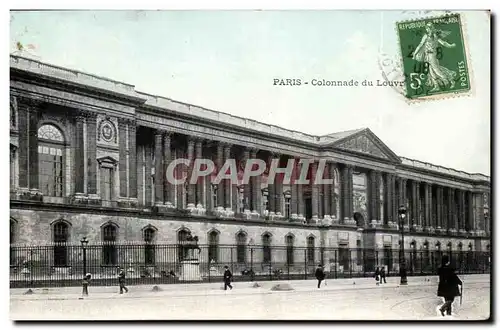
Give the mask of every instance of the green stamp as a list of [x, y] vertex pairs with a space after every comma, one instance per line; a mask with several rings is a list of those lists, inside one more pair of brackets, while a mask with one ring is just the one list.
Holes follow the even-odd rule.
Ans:
[[467, 59], [462, 30], [460, 14], [452, 14], [439, 17], [427, 18], [397, 23], [397, 27], [401, 51], [403, 70], [405, 78], [406, 97], [410, 99], [426, 98], [446, 94], [453, 94], [471, 91], [469, 70], [467, 64]]

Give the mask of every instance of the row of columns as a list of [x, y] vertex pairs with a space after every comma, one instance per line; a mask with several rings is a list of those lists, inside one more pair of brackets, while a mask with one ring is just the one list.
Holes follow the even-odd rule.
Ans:
[[[425, 230], [430, 228], [455, 230], [464, 232], [476, 229], [485, 230], [481, 220], [474, 224], [474, 193], [438, 186], [434, 190], [430, 183], [410, 180], [410, 189], [407, 189], [408, 179], [396, 177], [393, 173], [368, 172], [367, 199], [368, 220], [377, 220], [389, 225], [398, 221], [397, 208], [410, 200], [407, 227], [419, 230]], [[97, 147], [96, 143], [97, 113], [79, 111], [75, 117], [73, 170], [74, 190], [76, 195], [85, 195], [97, 198]], [[19, 97], [18, 106], [19, 149], [19, 187], [39, 195], [38, 164], [38, 140], [37, 133], [40, 116], [40, 102]], [[311, 185], [311, 203], [313, 219], [332, 217], [339, 210], [341, 223], [350, 222], [353, 216], [353, 166], [339, 163], [340, 179], [340, 193], [338, 204], [335, 198], [334, 185]], [[119, 159], [120, 197], [137, 198], [138, 158], [136, 152], [136, 123], [121, 118], [118, 122], [119, 130]], [[155, 168], [155, 205], [174, 207], [174, 189], [165, 177], [166, 168], [174, 158], [171, 150], [172, 136], [170, 132], [156, 131], [154, 142]], [[243, 187], [243, 200], [245, 212], [262, 214], [261, 177], [252, 177], [250, 183]], [[202, 180], [194, 184], [187, 184], [187, 207], [211, 206], [211, 196], [205, 196], [206, 186]], [[304, 186], [291, 184], [291, 216], [299, 218], [305, 215]], [[231, 184], [230, 180], [222, 180], [217, 189], [217, 205], [212, 205], [220, 209], [228, 209], [234, 204]], [[283, 185], [277, 182], [268, 186], [269, 210], [271, 214], [279, 214], [283, 208], [282, 201]], [[187, 157], [190, 161], [203, 157], [203, 140], [187, 137]], [[217, 143], [215, 161], [217, 168], [221, 168], [225, 161], [231, 157], [231, 144]], [[257, 149], [245, 149], [243, 153], [243, 161], [257, 157]], [[326, 170], [327, 177], [334, 178], [333, 172], [336, 164], [329, 163]], [[313, 177], [317, 174], [318, 164], [313, 162], [311, 169]], [[384, 190], [383, 203], [381, 203], [380, 187], [383, 180]], [[424, 186], [422, 199], [420, 186]], [[271, 154], [272, 159], [280, 155]]]

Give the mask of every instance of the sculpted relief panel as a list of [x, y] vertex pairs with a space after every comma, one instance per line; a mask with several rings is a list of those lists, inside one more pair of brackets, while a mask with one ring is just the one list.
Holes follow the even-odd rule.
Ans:
[[376, 146], [374, 142], [370, 140], [366, 135], [361, 135], [346, 141], [337, 146], [339, 148], [359, 152], [372, 155], [380, 158], [389, 159], [385, 154], [380, 148]]
[[353, 175], [353, 207], [354, 213], [360, 213], [365, 221], [367, 218], [367, 188], [366, 190], [367, 184], [367, 179], [365, 173], [358, 173], [354, 172]]

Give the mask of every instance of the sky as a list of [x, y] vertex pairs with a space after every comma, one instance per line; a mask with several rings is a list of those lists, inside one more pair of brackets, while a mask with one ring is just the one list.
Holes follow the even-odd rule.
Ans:
[[379, 61], [383, 55], [398, 61], [399, 51], [396, 22], [428, 15], [437, 15], [442, 13], [383, 11], [86, 11], [64, 12], [51, 11], [35, 12], [11, 12], [10, 35], [11, 53], [16, 53], [16, 42], [32, 46], [20, 55], [33, 57], [41, 61], [133, 84], [137, 90], [314, 135], [323, 135], [340, 131], [368, 127], [393, 151], [401, 156], [473, 173], [490, 174], [490, 28], [489, 13], [478, 11], [460, 12], [464, 23], [464, 37], [467, 43], [473, 91], [471, 95], [410, 104], [392, 87], [361, 87], [274, 86], [273, 79], [330, 80], [384, 81]]

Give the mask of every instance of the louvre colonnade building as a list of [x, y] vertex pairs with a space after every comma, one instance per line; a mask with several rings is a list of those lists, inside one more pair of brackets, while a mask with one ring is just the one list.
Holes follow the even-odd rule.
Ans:
[[[277, 246], [293, 245], [332, 248], [399, 248], [398, 205], [407, 205], [405, 246], [409, 249], [470, 249], [487, 252], [490, 240], [490, 177], [469, 173], [398, 156], [367, 128], [319, 136], [309, 135], [136, 91], [131, 85], [15, 56], [10, 56], [10, 96], [11, 244], [44, 244], [54, 242], [72, 242], [77, 244], [84, 235], [92, 242], [110, 241], [122, 242], [146, 240], [176, 245], [180, 233], [190, 232], [200, 238], [200, 244], [249, 244]], [[324, 177], [334, 179], [331, 185], [287, 185], [277, 182], [268, 185], [262, 177], [255, 177], [246, 185], [231, 184], [226, 180], [215, 186], [207, 179], [194, 184], [172, 185], [165, 178], [165, 167], [177, 158], [211, 158], [217, 165], [232, 157], [243, 162], [249, 158], [279, 158], [283, 168], [290, 158], [316, 160], [310, 169], [313, 176], [321, 159], [326, 161]]]

